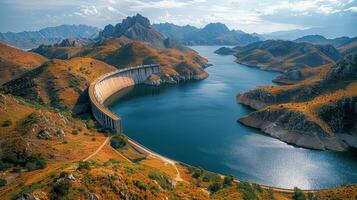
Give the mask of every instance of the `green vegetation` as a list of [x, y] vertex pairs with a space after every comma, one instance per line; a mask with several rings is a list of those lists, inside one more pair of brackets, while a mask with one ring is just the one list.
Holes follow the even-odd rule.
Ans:
[[134, 180], [134, 185], [141, 190], [142, 190], [146, 191], [147, 189], [147, 185], [144, 183], [138, 180], [136, 180], [135, 182]]
[[237, 185], [237, 189], [241, 191], [243, 194], [243, 199], [246, 200], [257, 200], [259, 199], [255, 189], [254, 188], [250, 183], [244, 182], [243, 181], [241, 182]]
[[12, 121], [10, 120], [5, 120], [7, 121], [3, 121], [1, 125], [3, 127], [7, 127], [12, 125]]
[[233, 180], [234, 182], [234, 178], [231, 174], [230, 176], [225, 176], [223, 181], [223, 185], [224, 187], [228, 186], [232, 186]]
[[208, 190], [212, 193], [218, 192], [222, 187], [222, 184], [219, 182], [216, 182], [212, 183], [212, 184], [208, 186]]
[[41, 154], [39, 154], [29, 155], [25, 153], [15, 152], [11, 152], [1, 158], [0, 166], [1, 170], [5, 170], [13, 166], [15, 167], [18, 166], [25, 167], [28, 171], [32, 171], [38, 169], [42, 169], [46, 167], [47, 165], [45, 158], [43, 158]]
[[90, 168], [91, 163], [88, 161], [79, 161], [78, 168], [78, 170], [82, 171], [83, 170], [89, 170]]
[[294, 200], [306, 200], [305, 194], [304, 194], [302, 190], [296, 187], [294, 187], [294, 192], [292, 198]]
[[171, 179], [163, 175], [162, 175], [157, 171], [151, 171], [148, 176], [149, 178], [157, 181], [157, 182], [161, 187], [162, 188], [166, 190], [172, 190], [174, 189], [174, 185], [172, 183]]
[[118, 149], [120, 149], [127, 145], [128, 142], [126, 137], [122, 134], [115, 134], [112, 138], [110, 144], [113, 148]]
[[2, 179], [1, 177], [0, 182], [0, 187], [2, 187], [6, 185], [7, 184], [7, 180], [6, 179]]
[[52, 199], [65, 199], [64, 197], [68, 195], [70, 190], [71, 190], [73, 186], [72, 185], [71, 181], [67, 179], [63, 179], [53, 184], [52, 188], [52, 192], [51, 195]]

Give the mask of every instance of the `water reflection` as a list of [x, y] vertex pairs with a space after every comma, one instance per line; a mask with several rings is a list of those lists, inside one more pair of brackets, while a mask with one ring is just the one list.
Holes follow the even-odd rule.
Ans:
[[276, 73], [266, 72], [236, 64], [231, 56], [224, 57], [213, 54], [216, 47], [194, 47], [198, 52], [206, 57], [214, 66], [206, 69], [210, 75], [207, 79], [197, 82], [192, 82], [176, 86], [153, 87], [149, 86], [137, 86], [129, 88], [108, 101], [109, 108], [122, 117], [124, 132], [139, 142], [155, 151], [168, 157], [224, 174], [232, 174], [240, 179], [279, 187], [322, 188], [357, 182], [357, 158], [356, 153], [337, 153], [309, 150], [292, 146], [265, 135], [261, 132], [244, 126], [235, 121], [251, 111], [246, 107], [236, 103], [235, 97], [238, 92], [246, 91], [258, 85], [270, 84]]

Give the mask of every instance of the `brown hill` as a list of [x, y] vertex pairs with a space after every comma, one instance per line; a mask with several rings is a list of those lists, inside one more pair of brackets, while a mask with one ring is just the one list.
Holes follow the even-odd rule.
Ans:
[[289, 41], [269, 40], [268, 41], [258, 42], [253, 43], [248, 45], [244, 47], [239, 47], [233, 48], [238, 52], [234, 55], [238, 58], [235, 62], [250, 66], [259, 67], [260, 69], [267, 70], [283, 72], [294, 69], [298, 69], [306, 67], [316, 67], [327, 64], [334, 63], [340, 58], [340, 54], [333, 46], [329, 45], [314, 45], [306, 43], [297, 43]]
[[[106, 145], [111, 139], [97, 129], [95, 123], [90, 119], [82, 120], [74, 118], [67, 114], [46, 107], [31, 103], [21, 98], [0, 94], [0, 132], [1, 138], [0, 155], [1, 177], [0, 196], [4, 199], [37, 199], [41, 200], [56, 199], [162, 199], [170, 198], [175, 199], [240, 199], [250, 197], [257, 199], [269, 199], [286, 200], [291, 199], [292, 193], [272, 189], [244, 182], [233, 182], [230, 175], [223, 180], [222, 176], [202, 169], [173, 162], [173, 163], [158, 157], [145, 155], [137, 152], [130, 144], [118, 149], [113, 149], [110, 145]], [[310, 195], [325, 199], [353, 199], [357, 194], [356, 185], [352, 185], [326, 190], [317, 191]]]
[[332, 67], [326, 65], [322, 71], [326, 72], [307, 80], [294, 85], [280, 86], [265, 86], [257, 88], [237, 96], [239, 102], [258, 110], [239, 120], [244, 124], [261, 129], [268, 134], [284, 141], [290, 143], [305, 147], [318, 149], [343, 150], [350, 148], [357, 148], [357, 111], [356, 107], [357, 103], [357, 54], [351, 54]]
[[44, 62], [48, 60], [44, 57], [38, 54], [24, 51], [8, 45], [4, 43], [0, 42], [0, 85], [1, 85], [13, 79], [17, 78], [26, 72], [39, 66], [44, 63]]
[[122, 36], [118, 38], [106, 38], [84, 47], [69, 47], [47, 46], [43, 46], [33, 51], [52, 58], [64, 58], [80, 56], [92, 57], [117, 67], [117, 68], [121, 68], [138, 65], [155, 63], [161, 65], [160, 82], [171, 83], [177, 83], [182, 80], [199, 79], [203, 79], [209, 75], [202, 69], [208, 65], [208, 61], [204, 58], [200, 56], [194, 51], [188, 48], [183, 49], [171, 48], [156, 48], [144, 42], [134, 40], [134, 41]]
[[3, 85], [1, 89], [5, 92], [43, 103], [59, 109], [71, 110], [73, 113], [77, 113], [86, 110], [88, 104], [87, 93], [85, 92], [90, 82], [101, 75], [115, 70], [116, 68], [100, 61], [90, 58], [84, 58], [81, 57], [68, 60], [60, 60], [54, 59], [31, 71], [24, 74], [19, 78], [11, 81]]

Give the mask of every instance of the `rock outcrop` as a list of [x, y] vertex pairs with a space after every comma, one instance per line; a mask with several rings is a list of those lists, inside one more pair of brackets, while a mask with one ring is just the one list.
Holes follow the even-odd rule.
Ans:
[[329, 150], [340, 151], [352, 148], [357, 148], [357, 53], [347, 56], [332, 67], [325, 66], [327, 72], [320, 78], [310, 79], [294, 85], [286, 86], [272, 86], [260, 87], [237, 96], [237, 101], [258, 110], [240, 119], [239, 122], [249, 126], [257, 128], [268, 134], [285, 142], [304, 147], [323, 150]]

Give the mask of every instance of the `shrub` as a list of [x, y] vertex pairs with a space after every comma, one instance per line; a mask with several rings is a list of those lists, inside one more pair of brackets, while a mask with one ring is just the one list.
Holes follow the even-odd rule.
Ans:
[[28, 170], [28, 171], [32, 171], [38, 169], [42, 169], [46, 167], [47, 165], [47, 163], [45, 159], [39, 154], [37, 155], [31, 156], [28, 158], [26, 163], [25, 166]]
[[170, 179], [167, 177], [163, 175], [160, 175], [157, 171], [153, 171], [149, 173], [148, 177], [151, 179], [156, 180], [161, 187], [162, 188], [166, 190], [173, 190], [174, 188], [174, 187]]
[[71, 134], [76, 135], [78, 135], [78, 131], [76, 130], [72, 130]]
[[92, 136], [91, 141], [96, 141], [96, 139], [97, 138], [93, 137]]
[[234, 180], [234, 177], [230, 175], [231, 176], [225, 176], [223, 182], [223, 186], [231, 186]]
[[0, 187], [2, 187], [6, 185], [7, 184], [7, 180], [5, 179], [0, 179]]
[[5, 121], [1, 123], [3, 124], [0, 126], [4, 127], [7, 127], [12, 125], [12, 121], [8, 120]]
[[79, 171], [84, 170], [89, 170], [90, 168], [90, 162], [88, 161], [79, 161], [78, 168], [78, 170], [81, 170]]
[[245, 182], [243, 182], [243, 181], [239, 183], [237, 187], [239, 191], [240, 190], [243, 194], [243, 199], [246, 200], [258, 200], [258, 197], [255, 190], [254, 189], [249, 183]]
[[202, 174], [203, 176], [204, 171], [201, 167], [197, 167], [199, 168], [195, 168], [193, 171], [193, 173], [192, 177], [195, 178], [199, 178]]
[[12, 165], [25, 167], [30, 171], [32, 171], [38, 169], [42, 169], [46, 167], [47, 165], [45, 158], [43, 158], [41, 154], [30, 155], [22, 153], [16, 152], [11, 152], [2, 158], [2, 162], [6, 164], [3, 164], [8, 166]]
[[296, 187], [294, 187], [294, 192], [292, 198], [294, 200], [306, 200], [305, 194], [304, 194], [302, 190]]
[[207, 182], [214, 181], [218, 181], [220, 180], [220, 176], [218, 174], [210, 172], [205, 171], [204, 174], [203, 178], [202, 176], [202, 181]]
[[134, 185], [141, 190], [142, 190], [146, 191], [147, 187], [147, 185], [146, 184], [141, 182], [142, 181], [137, 180], [135, 182], [134, 180]]
[[62, 197], [68, 194], [69, 191], [72, 187], [72, 182], [71, 184], [70, 180], [64, 179], [56, 183], [52, 186], [52, 190], [54, 197], [54, 199], [58, 199], [58, 197]]
[[1, 161], [0, 162], [0, 171], [2, 171], [6, 170], [12, 166], [10, 163], [5, 163]]
[[127, 146], [127, 138], [122, 134], [117, 134], [112, 137], [110, 145], [114, 148], [117, 149], [119, 149], [125, 146], [126, 144]]
[[218, 192], [221, 188], [222, 186], [223, 185], [219, 182], [216, 182], [212, 183], [212, 184], [208, 186], [208, 190], [212, 193]]

